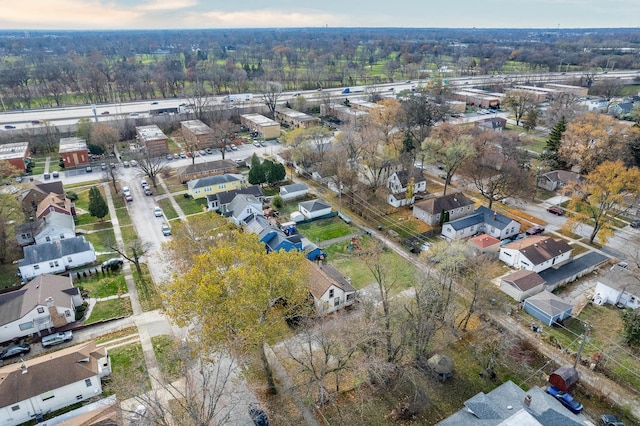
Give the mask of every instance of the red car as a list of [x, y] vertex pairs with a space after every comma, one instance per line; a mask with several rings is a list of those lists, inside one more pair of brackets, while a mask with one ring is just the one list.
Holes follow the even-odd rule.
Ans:
[[535, 235], [543, 233], [545, 229], [544, 227], [537, 225], [528, 229], [526, 232], [527, 235]]
[[559, 207], [550, 207], [546, 210], [550, 213], [558, 216], [562, 216], [564, 213], [564, 211]]

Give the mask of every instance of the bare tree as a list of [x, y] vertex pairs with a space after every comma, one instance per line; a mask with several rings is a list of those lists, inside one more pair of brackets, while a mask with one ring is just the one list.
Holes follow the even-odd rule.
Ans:
[[135, 265], [137, 273], [142, 277], [142, 271], [140, 265], [140, 258], [149, 253], [153, 246], [153, 244], [149, 242], [142, 242], [139, 238], [126, 243], [124, 249], [119, 247], [114, 241], [107, 241], [105, 245], [122, 256], [127, 260]]
[[168, 170], [168, 166], [166, 158], [163, 156], [159, 156], [147, 149], [134, 155], [134, 158], [138, 163], [139, 170], [138, 171], [139, 176], [144, 177], [148, 177], [151, 181], [154, 188], [157, 188], [157, 178], [163, 173]]
[[115, 159], [111, 159], [106, 162], [106, 168], [103, 172], [103, 178], [111, 183], [115, 192], [119, 191], [117, 187], [117, 182], [120, 178], [122, 174], [120, 169], [118, 167], [118, 163]]
[[536, 108], [536, 103], [535, 94], [529, 91], [523, 90], [512, 90], [507, 93], [503, 101], [503, 103], [508, 110], [512, 112], [515, 118], [517, 126], [520, 126], [521, 121], [531, 109]]
[[282, 94], [283, 90], [282, 84], [278, 82], [274, 81], [262, 81], [260, 84], [260, 90], [262, 94], [262, 98], [264, 103], [269, 110], [272, 119], [274, 117], [274, 113], [277, 106], [278, 101]]

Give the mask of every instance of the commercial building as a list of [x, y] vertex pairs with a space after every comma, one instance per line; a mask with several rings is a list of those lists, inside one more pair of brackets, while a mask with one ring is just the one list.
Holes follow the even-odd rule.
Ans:
[[240, 114], [241, 124], [253, 131], [257, 132], [262, 137], [266, 139], [272, 139], [280, 137], [280, 124], [277, 122], [259, 114], [251, 113], [253, 114]]
[[154, 155], [161, 155], [169, 152], [168, 145], [168, 138], [157, 125], [150, 125], [146, 126], [136, 126], [136, 136], [138, 143], [144, 147], [148, 152]]
[[61, 138], [59, 145], [59, 153], [61, 160], [66, 168], [80, 166], [88, 165], [90, 161], [88, 148], [86, 140], [76, 137], [71, 137], [67, 138]]
[[187, 121], [182, 121], [181, 126], [182, 134], [188, 146], [198, 150], [209, 148], [213, 148], [215, 144], [214, 136], [211, 128], [201, 121], [199, 120], [189, 120]]
[[320, 125], [320, 119], [292, 109], [283, 107], [278, 107], [274, 113], [275, 119], [281, 123], [286, 125], [291, 128], [302, 128], [304, 129]]
[[18, 142], [16, 143], [12, 143], [0, 145], [0, 161], [6, 161], [21, 172], [25, 171], [26, 167], [26, 161], [29, 157], [30, 153], [28, 145], [28, 142]]

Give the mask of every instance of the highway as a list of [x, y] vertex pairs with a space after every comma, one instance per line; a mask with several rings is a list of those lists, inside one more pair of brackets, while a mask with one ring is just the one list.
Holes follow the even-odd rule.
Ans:
[[[127, 103], [111, 103], [95, 105], [95, 112], [92, 105], [38, 109], [7, 111], [0, 113], [0, 130], [11, 130], [11, 126], [17, 129], [27, 129], [40, 127], [45, 120], [55, 125], [75, 124], [81, 118], [87, 118], [94, 121], [107, 123], [112, 120], [126, 118], [147, 117], [151, 109], [170, 108], [176, 108], [181, 104], [190, 102], [185, 98], [174, 98], [162, 100], [126, 102]], [[488, 85], [496, 83], [509, 84], [521, 84], [540, 85], [546, 83], [569, 83], [573, 80], [583, 76], [588, 72], [557, 72], [555, 73], [518, 74], [502, 74], [448, 78], [443, 76], [451, 87], [468, 87]], [[280, 101], [292, 100], [298, 93], [308, 99], [317, 99], [324, 96], [339, 97], [363, 96], [363, 93], [347, 94], [342, 93], [343, 88], [333, 89], [283, 92]], [[422, 79], [368, 86], [376, 89], [381, 93], [398, 92], [411, 89], [428, 82], [428, 79]], [[640, 78], [640, 70], [623, 70], [619, 71], [598, 72], [593, 73], [595, 80], [612, 78], [628, 81]], [[262, 103], [260, 95], [256, 94], [251, 101], [232, 102], [225, 104], [231, 107], [248, 103]], [[211, 98], [213, 104], [224, 105], [224, 96], [216, 96]]]

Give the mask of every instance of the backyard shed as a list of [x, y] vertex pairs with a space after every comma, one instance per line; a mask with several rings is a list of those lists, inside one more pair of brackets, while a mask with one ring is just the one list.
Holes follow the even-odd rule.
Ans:
[[453, 364], [452, 359], [444, 355], [436, 354], [427, 360], [427, 364], [434, 374], [438, 375], [439, 378], [443, 381], [451, 377], [451, 374], [453, 370]]
[[566, 365], [561, 367], [556, 370], [550, 375], [548, 380], [551, 385], [560, 390], [564, 392], [569, 392], [575, 385], [578, 381], [579, 377], [578, 371], [574, 367], [569, 365]]
[[573, 306], [567, 303], [559, 297], [545, 290], [535, 295], [528, 298], [524, 301], [524, 309], [525, 311], [545, 324], [551, 326], [556, 323], [560, 323], [571, 315], [573, 308]]

